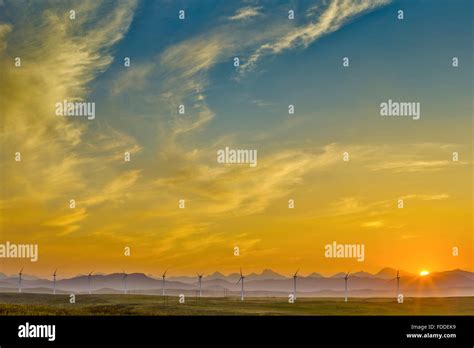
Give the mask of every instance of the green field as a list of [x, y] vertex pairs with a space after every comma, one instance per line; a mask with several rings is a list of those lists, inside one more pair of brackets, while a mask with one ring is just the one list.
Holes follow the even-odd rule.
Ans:
[[0, 297], [0, 315], [142, 315], [271, 315], [474, 315], [474, 297], [428, 298], [405, 298], [404, 304], [398, 304], [395, 299], [377, 298], [351, 299], [345, 304], [341, 298], [299, 298], [295, 304], [289, 304], [285, 298], [249, 298], [242, 302], [237, 298], [203, 298], [199, 300], [193, 297], [186, 298], [185, 303], [180, 305], [177, 297], [170, 296], [165, 299], [160, 296], [138, 295], [76, 295], [76, 303], [70, 304], [68, 295], [24, 294], [2, 293]]

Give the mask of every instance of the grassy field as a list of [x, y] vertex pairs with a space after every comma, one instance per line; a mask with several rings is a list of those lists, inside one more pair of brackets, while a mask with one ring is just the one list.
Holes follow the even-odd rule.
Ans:
[[243, 302], [236, 298], [203, 298], [199, 300], [195, 298], [186, 298], [185, 304], [180, 304], [177, 297], [168, 297], [141, 295], [76, 295], [76, 303], [70, 304], [68, 295], [24, 294], [4, 293], [0, 295], [0, 315], [140, 315], [245, 315], [474, 315], [474, 297], [430, 298], [405, 298], [404, 304], [398, 304], [395, 299], [381, 298], [351, 299], [345, 304], [341, 298], [299, 298], [295, 304], [289, 304], [285, 298], [248, 298]]

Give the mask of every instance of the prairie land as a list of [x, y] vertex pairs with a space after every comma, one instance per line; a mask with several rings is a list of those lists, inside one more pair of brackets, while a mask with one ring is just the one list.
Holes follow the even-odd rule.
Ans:
[[70, 303], [70, 295], [0, 293], [0, 316], [17, 315], [33, 316], [38, 315], [57, 315], [62, 316], [79, 315], [162, 316], [177, 315], [184, 316], [217, 315], [288, 316], [305, 315], [314, 316], [363, 315], [474, 315], [474, 297], [405, 298], [403, 304], [397, 303], [395, 299], [381, 298], [359, 298], [351, 299], [346, 303], [340, 298], [300, 298], [292, 305], [284, 298], [271, 297], [267, 298], [247, 298], [243, 301], [236, 297], [218, 298], [213, 297], [205, 298], [187, 297], [184, 304], [179, 303], [179, 297], [171, 296], [130, 295], [108, 294], [76, 295], [74, 303]]

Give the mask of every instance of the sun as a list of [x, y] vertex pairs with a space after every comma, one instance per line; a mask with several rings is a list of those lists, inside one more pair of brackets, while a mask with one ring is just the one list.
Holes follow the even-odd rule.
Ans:
[[421, 276], [425, 276], [429, 275], [429, 271], [425, 270], [423, 270], [418, 274]]

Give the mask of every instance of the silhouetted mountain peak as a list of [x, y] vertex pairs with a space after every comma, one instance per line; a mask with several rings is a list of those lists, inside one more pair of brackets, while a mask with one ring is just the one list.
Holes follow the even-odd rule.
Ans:
[[353, 273], [350, 274], [350, 276], [353, 276], [363, 278], [372, 278], [375, 276], [372, 274], [367, 272], [361, 271]]
[[216, 272], [213, 273], [206, 277], [204, 278], [209, 280], [216, 279], [225, 279], [226, 277], [225, 275], [221, 273], [216, 271]]
[[[416, 275], [406, 275], [406, 272], [400, 271], [401, 281], [400, 285], [404, 292], [416, 296], [472, 296], [473, 272], [456, 269], [442, 272], [434, 272], [422, 278]], [[56, 285], [58, 290], [68, 292], [73, 291], [85, 293], [90, 290], [94, 293], [123, 293], [125, 284], [122, 272], [105, 275], [93, 274], [89, 282], [88, 275], [58, 280]], [[378, 272], [379, 277], [363, 271], [351, 273], [349, 277], [351, 292], [357, 291], [359, 295], [370, 296], [393, 296], [393, 290], [396, 285], [396, 269], [386, 268]], [[285, 295], [294, 288], [291, 279], [292, 274], [286, 277], [267, 268], [259, 274], [253, 273], [246, 274], [246, 291], [251, 292], [256, 295], [277, 296]], [[330, 277], [323, 277], [317, 273], [311, 274], [298, 284], [299, 291], [312, 296], [329, 295], [334, 296], [335, 292], [343, 292], [345, 272], [339, 272]], [[240, 289], [240, 285], [236, 283], [241, 273], [233, 273], [227, 276], [216, 271], [203, 281], [203, 291], [220, 295], [224, 289], [238, 293]], [[155, 279], [143, 273], [128, 273], [126, 284], [128, 291], [156, 293], [160, 293], [163, 284], [161, 278]], [[177, 278], [166, 278], [166, 286], [170, 293], [178, 294], [182, 291], [196, 291], [197, 275]], [[23, 278], [22, 287], [27, 291], [35, 291], [43, 293], [50, 293], [53, 285], [52, 276], [47, 278], [32, 280]], [[10, 290], [18, 288], [18, 276], [13, 275], [0, 281], [0, 288]]]
[[283, 279], [286, 277], [282, 275], [278, 273], [277, 273], [270, 269], [264, 269], [260, 274], [254, 273], [249, 274], [247, 277], [250, 280], [266, 280], [279, 279]]
[[306, 277], [308, 278], [322, 278], [324, 277], [320, 274], [315, 272], [313, 272]]

